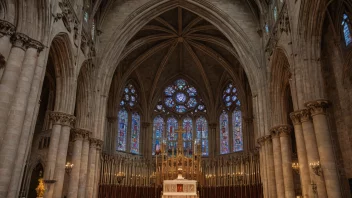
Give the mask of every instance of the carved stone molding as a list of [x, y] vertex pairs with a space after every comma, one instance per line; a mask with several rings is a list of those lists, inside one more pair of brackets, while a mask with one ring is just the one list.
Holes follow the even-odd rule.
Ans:
[[64, 25], [69, 32], [71, 32], [72, 31], [71, 26], [72, 22], [73, 23], [73, 27], [77, 26], [78, 23], [79, 25], [79, 21], [77, 15], [76, 15], [74, 10], [69, 0], [64, 0], [60, 2], [59, 3], [59, 7], [61, 8], [62, 12], [62, 14], [60, 14], [60, 18], [61, 18]]
[[261, 146], [263, 146], [265, 142], [265, 136], [261, 137], [257, 139], [257, 143]]
[[0, 37], [5, 36], [5, 35], [10, 37], [15, 33], [16, 27], [12, 24], [10, 22], [6, 21], [0, 19]]
[[27, 47], [30, 40], [30, 38], [26, 35], [22, 33], [14, 33], [11, 38], [11, 41], [14, 47], [16, 47], [20, 48], [24, 50], [26, 50]]
[[26, 43], [26, 48], [32, 48], [37, 49], [38, 53], [39, 53], [44, 49], [44, 45], [40, 42], [33, 39], [31, 39], [27, 42], [29, 43]]
[[276, 126], [270, 129], [271, 133], [272, 133], [272, 137], [275, 138], [285, 136], [289, 136], [290, 132], [291, 134], [292, 128], [290, 125], [279, 125], [277, 126]]
[[96, 148], [97, 144], [99, 139], [93, 138], [91, 138], [89, 139], [90, 143], [90, 147], [92, 148]]
[[71, 131], [71, 137], [73, 142], [77, 140], [82, 140], [83, 138], [83, 134], [81, 130], [76, 128], [72, 128]]
[[51, 112], [50, 114], [50, 118], [53, 122], [54, 124], [65, 125], [63, 126], [68, 126], [72, 127], [74, 125], [75, 121], [75, 116], [68, 114], [60, 112]]
[[310, 111], [312, 116], [314, 116], [320, 114], [324, 114], [326, 113], [326, 109], [329, 107], [330, 103], [328, 100], [323, 99], [319, 99], [319, 100], [312, 101], [305, 103], [305, 105]]
[[308, 109], [304, 109], [300, 111], [300, 116], [301, 122], [306, 122], [311, 120], [311, 114], [309, 110]]
[[301, 116], [300, 111], [294, 111], [296, 112], [291, 112], [290, 115], [290, 117], [294, 125], [298, 125], [301, 124]]
[[99, 151], [101, 151], [103, 143], [103, 141], [99, 139], [97, 139], [96, 142], [96, 149]]
[[265, 142], [267, 143], [271, 143], [272, 141], [272, 135], [267, 135], [263, 137]]

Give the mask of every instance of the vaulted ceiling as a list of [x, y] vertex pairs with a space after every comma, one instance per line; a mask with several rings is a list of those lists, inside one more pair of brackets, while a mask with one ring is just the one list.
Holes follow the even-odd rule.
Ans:
[[235, 79], [234, 83], [241, 87], [246, 78], [244, 72], [237, 59], [237, 55], [231, 44], [223, 34], [214, 26], [202, 18], [182, 8], [175, 8], [157, 17], [145, 25], [129, 42], [122, 53], [122, 60], [117, 68], [116, 72], [119, 77], [121, 85], [130, 78], [136, 78], [140, 83], [148, 104], [159, 99], [160, 93], [165, 86], [176, 78], [181, 76], [187, 79], [197, 88], [207, 104], [214, 105], [219, 96], [219, 89], [221, 89], [222, 83], [229, 79]]

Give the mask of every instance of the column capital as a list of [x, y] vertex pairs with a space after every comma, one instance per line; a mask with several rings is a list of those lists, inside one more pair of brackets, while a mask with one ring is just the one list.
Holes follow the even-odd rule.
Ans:
[[30, 39], [28, 36], [22, 33], [14, 33], [12, 37], [11, 36], [11, 41], [14, 47], [16, 47], [20, 48], [25, 51], [28, 43]]
[[260, 146], [260, 147], [264, 145], [265, 141], [265, 136], [259, 138], [258, 137], [257, 142]]
[[289, 114], [292, 121], [294, 125], [299, 125], [301, 122], [301, 114], [300, 112], [302, 111], [296, 111], [292, 112]]
[[267, 136], [263, 136], [265, 142], [268, 143], [268, 142], [271, 143], [272, 139], [272, 135], [265, 135]]
[[310, 111], [312, 116], [314, 116], [320, 114], [324, 114], [326, 113], [326, 109], [329, 107], [330, 103], [328, 100], [322, 99], [317, 99], [319, 100], [312, 101], [305, 103], [305, 105]]
[[103, 141], [104, 140], [97, 139], [96, 142], [96, 149], [100, 151], [102, 149]]
[[0, 37], [4, 36], [6, 35], [11, 37], [15, 32], [16, 28], [13, 24], [7, 21], [3, 20], [0, 19]]
[[89, 139], [89, 136], [90, 138], [92, 132], [89, 131], [85, 129], [77, 128], [73, 128], [71, 129], [72, 141], [74, 141], [78, 139]]
[[32, 39], [29, 39], [28, 43], [25, 44], [25, 47], [28, 48], [32, 48], [36, 49], [39, 54], [44, 48], [44, 45], [40, 42], [36, 40]]
[[311, 120], [311, 114], [309, 110], [307, 109], [302, 109], [304, 110], [300, 110], [300, 121], [302, 122], [306, 122]]
[[75, 121], [75, 116], [65, 113], [61, 112], [51, 112], [50, 115], [51, 120], [53, 120], [54, 124], [59, 124], [61, 125], [68, 126], [72, 127], [74, 125]]
[[291, 126], [289, 125], [279, 125], [277, 126], [276, 126], [270, 129], [273, 138], [285, 136], [288, 136], [292, 130]]
[[91, 138], [89, 139], [90, 143], [90, 147], [94, 147], [98, 149], [99, 150], [100, 150], [103, 143], [103, 141], [99, 139], [95, 138]]

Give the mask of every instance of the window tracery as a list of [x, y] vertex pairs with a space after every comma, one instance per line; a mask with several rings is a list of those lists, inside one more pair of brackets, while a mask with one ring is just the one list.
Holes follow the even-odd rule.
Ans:
[[[161, 141], [167, 141], [167, 149], [169, 154], [172, 154], [172, 149], [176, 149], [177, 145], [177, 133], [174, 132], [178, 129], [178, 123], [181, 122], [183, 127], [186, 131], [183, 135], [183, 146], [185, 155], [193, 155], [193, 143], [196, 139], [202, 142], [202, 148], [203, 156], [208, 156], [208, 123], [204, 115], [206, 112], [206, 107], [203, 101], [200, 97], [196, 88], [183, 79], [178, 79], [164, 89], [161, 97], [154, 108], [156, 115], [153, 122], [153, 135], [152, 154], [155, 155], [155, 151], [160, 145]], [[165, 135], [160, 128], [163, 122], [165, 125]], [[196, 129], [197, 134], [193, 134], [194, 129]]]
[[[225, 108], [220, 116], [219, 120], [220, 132], [220, 154], [226, 154], [230, 152], [233, 152], [243, 151], [243, 144], [242, 121], [242, 114], [240, 108], [241, 105], [236, 87], [230, 82], [224, 89], [222, 97]], [[230, 135], [230, 130], [232, 134], [232, 140], [230, 140]], [[232, 146], [230, 147], [230, 143]], [[230, 148], [234, 148], [231, 150]]]
[[[141, 119], [140, 114], [134, 109], [137, 105], [137, 92], [134, 86], [130, 83], [125, 86], [123, 93], [120, 104], [120, 110], [118, 113], [118, 126], [117, 141], [116, 150], [119, 151], [130, 152], [134, 154], [139, 154], [140, 152], [139, 145], [140, 141]], [[128, 146], [127, 144], [128, 141]]]

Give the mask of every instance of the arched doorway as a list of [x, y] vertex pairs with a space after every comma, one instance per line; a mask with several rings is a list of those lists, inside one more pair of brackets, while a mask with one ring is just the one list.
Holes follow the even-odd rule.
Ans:
[[36, 189], [39, 183], [39, 181], [38, 180], [43, 177], [43, 167], [41, 163], [38, 163], [33, 170], [32, 173], [30, 180], [30, 182], [28, 194], [28, 198], [36, 198], [37, 196]]

